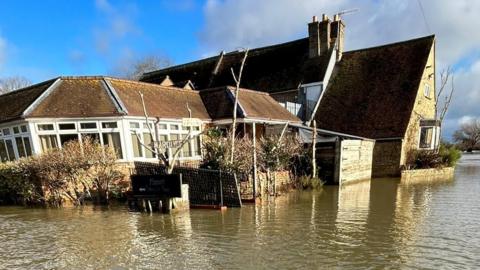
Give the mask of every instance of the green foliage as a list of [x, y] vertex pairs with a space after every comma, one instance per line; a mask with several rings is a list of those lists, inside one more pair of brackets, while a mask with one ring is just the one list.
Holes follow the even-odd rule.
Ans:
[[93, 140], [86, 139], [81, 142], [70, 142], [64, 145], [62, 149], [54, 149], [44, 154], [10, 163], [0, 164], [0, 197], [7, 198], [16, 198], [9, 201], [17, 202], [18, 198], [27, 204], [35, 204], [44, 203], [54, 206], [61, 206], [66, 199], [75, 205], [80, 205], [93, 192], [99, 196], [99, 202], [108, 202], [109, 187], [115, 181], [123, 178], [123, 174], [117, 170], [115, 152], [110, 148], [105, 148]]
[[456, 148], [455, 146], [442, 143], [438, 151], [430, 150], [414, 150], [409, 153], [407, 161], [407, 169], [420, 169], [437, 168], [450, 167], [455, 166], [458, 161], [461, 157], [461, 151]]
[[317, 178], [313, 178], [309, 176], [301, 176], [298, 180], [300, 187], [306, 190], [318, 190], [322, 188], [324, 184], [324, 183], [321, 179]]

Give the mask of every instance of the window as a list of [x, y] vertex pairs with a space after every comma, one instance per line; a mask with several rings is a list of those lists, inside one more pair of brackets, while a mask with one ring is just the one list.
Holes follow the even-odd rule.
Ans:
[[102, 128], [107, 129], [113, 129], [118, 127], [117, 124], [117, 122], [103, 122], [102, 124]]
[[27, 137], [23, 137], [23, 141], [26, 154], [26, 156], [30, 156], [32, 155], [32, 151], [30, 141], [31, 140]]
[[[193, 153], [191, 152], [193, 152], [191, 148], [190, 140], [183, 145], [182, 150], [182, 156], [185, 157], [191, 157]], [[183, 143], [183, 140], [187, 139], [187, 136], [189, 135], [183, 135], [182, 134], [181, 139]]]
[[15, 134], [19, 134], [20, 132], [18, 125], [17, 127], [13, 127], [13, 133]]
[[160, 135], [159, 137], [160, 143], [161, 152], [162, 150], [164, 154], [168, 159], [169, 154], [168, 152], [168, 148], [166, 147], [162, 147], [162, 142], [164, 143], [168, 141], [168, 136], [166, 135]]
[[87, 139], [91, 139], [92, 141], [92, 142], [100, 144], [100, 134], [96, 133], [82, 133], [81, 135], [82, 141], [85, 141]]
[[122, 147], [121, 146], [120, 133], [116, 132], [111, 132], [113, 133], [104, 133], [102, 134], [104, 146], [108, 147], [113, 148], [116, 153], [118, 159], [122, 159], [123, 157]]
[[[171, 134], [170, 136], [170, 140], [173, 141], [178, 141], [179, 139], [179, 134]], [[172, 157], [178, 148], [179, 147], [177, 147], [171, 147], [171, 151]]]
[[139, 129], [140, 128], [140, 124], [137, 122], [130, 122], [130, 128], [135, 129]]
[[7, 152], [6, 145], [4, 140], [0, 140], [0, 162], [4, 162], [9, 161], [9, 157]]
[[78, 140], [78, 135], [76, 134], [61, 134], [60, 137], [60, 142], [63, 147], [66, 143]]
[[50, 149], [58, 148], [58, 144], [56, 135], [41, 135], [40, 137], [39, 135], [41, 145], [42, 147], [42, 151], [45, 152], [49, 150]]
[[430, 85], [427, 83], [425, 83], [424, 86], [424, 93], [425, 97], [428, 97], [429, 99], [430, 95]]
[[433, 127], [421, 127], [420, 134], [420, 138], [419, 147], [422, 148], [431, 148], [432, 144], [433, 132]]
[[3, 135], [5, 136], [10, 135], [10, 131], [9, 128], [6, 128], [1, 131], [3, 131]]
[[[153, 141], [150, 133], [143, 133], [143, 141], [144, 145], [148, 146], [150, 148]], [[145, 157], [148, 158], [154, 158], [154, 155], [151, 150], [145, 149]]]
[[73, 123], [63, 123], [59, 124], [59, 129], [62, 130], [75, 130], [76, 128], [75, 124]]
[[159, 124], [159, 129], [166, 130], [167, 128], [167, 124]]
[[141, 157], [143, 156], [142, 151], [142, 147], [136, 134], [132, 132], [131, 136], [131, 140], [133, 149], [134, 157]]
[[143, 125], [144, 130], [145, 129], [149, 129], [149, 125], [152, 130], [153, 128], [153, 126], [150, 122], [148, 126], [145, 122]]
[[5, 140], [6, 150], [10, 161], [14, 161], [16, 158], [15, 159], [15, 154], [12, 140]]
[[201, 145], [200, 136], [196, 136], [198, 137], [195, 137], [195, 154], [197, 155], [201, 155]]
[[37, 125], [38, 130], [41, 131], [49, 131], [54, 130], [54, 128], [53, 124], [41, 124]]
[[172, 125], [174, 124], [170, 125], [170, 129], [173, 130], [179, 130], [179, 126], [177, 125]]
[[15, 140], [17, 148], [18, 153], [20, 158], [25, 157], [26, 157], [25, 147], [24, 147], [22, 138], [20, 137], [16, 137]]
[[80, 123], [81, 130], [82, 129], [95, 129], [97, 128], [97, 124], [95, 122], [92, 122], [88, 123]]
[[27, 126], [23, 125], [20, 127], [22, 133], [26, 133], [27, 131]]

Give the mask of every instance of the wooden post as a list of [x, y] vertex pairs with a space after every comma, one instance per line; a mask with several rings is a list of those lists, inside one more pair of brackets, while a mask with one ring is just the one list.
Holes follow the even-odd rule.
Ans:
[[257, 174], [257, 162], [256, 143], [256, 125], [254, 121], [252, 124], [252, 128], [253, 146], [253, 198], [255, 201], [256, 197], [256, 192]]
[[316, 162], [316, 138], [317, 134], [316, 125], [316, 120], [313, 120], [313, 124], [312, 139], [312, 178], [316, 178], [317, 173]]

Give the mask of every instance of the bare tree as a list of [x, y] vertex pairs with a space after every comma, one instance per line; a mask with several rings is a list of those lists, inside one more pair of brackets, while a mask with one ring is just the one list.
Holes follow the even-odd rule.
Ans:
[[30, 80], [24, 77], [20, 76], [11, 76], [13, 77], [8, 77], [1, 79], [0, 80], [0, 94], [2, 94], [19, 89], [26, 87], [32, 84]]
[[[454, 77], [450, 66], [445, 70], [441, 71], [440, 76], [440, 86], [436, 94], [435, 99], [435, 118], [439, 123], [441, 127], [446, 114], [450, 105], [453, 95], [455, 88], [454, 81]], [[438, 151], [440, 144], [438, 143], [435, 150]], [[440, 133], [438, 137], [441, 138], [441, 128]], [[441, 104], [440, 102], [443, 98], [443, 102]]]
[[473, 119], [461, 125], [460, 129], [455, 132], [453, 136], [455, 142], [459, 145], [462, 150], [471, 151], [480, 148], [480, 118], [476, 118], [478, 119]]
[[123, 62], [119, 63], [114, 72], [117, 76], [127, 79], [134, 80], [139, 80], [143, 74], [149, 72], [165, 68], [172, 65], [173, 63], [169, 58], [156, 56], [157, 55], [148, 55], [141, 58], [131, 61]]
[[235, 147], [235, 137], [236, 129], [237, 117], [238, 99], [240, 86], [243, 70], [247, 56], [248, 56], [249, 49], [246, 49], [245, 52], [244, 56], [242, 60], [239, 72], [237, 77], [234, 72], [233, 68], [231, 68], [231, 72], [234, 80], [236, 84], [235, 93], [235, 98], [233, 112], [232, 120], [231, 135], [231, 150], [230, 163], [233, 163]]

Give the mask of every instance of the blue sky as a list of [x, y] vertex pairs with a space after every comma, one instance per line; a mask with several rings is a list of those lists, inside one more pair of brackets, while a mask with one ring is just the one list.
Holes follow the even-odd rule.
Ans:
[[[293, 40], [307, 35], [307, 24], [313, 15], [321, 16], [323, 12], [331, 16], [341, 10], [357, 8], [357, 13], [345, 15], [346, 29], [346, 50], [384, 44], [432, 34], [436, 35], [437, 74], [448, 66], [454, 67], [455, 95], [444, 123], [445, 134], [448, 138], [460, 124], [480, 115], [480, 35], [476, 34], [479, 27], [480, 1], [462, 0], [307, 0], [170, 0], [119, 1], [109, 0], [58, 1], [52, 0], [33, 1], [23, 0], [1, 0], [0, 5], [0, 78], [15, 75], [20, 75], [37, 82], [61, 75], [114, 75], [120, 66], [147, 55], [157, 55], [168, 58], [177, 64], [216, 54], [223, 50], [231, 50], [241, 47], [255, 47]], [[419, 4], [423, 5], [425, 17], [423, 17]]]

